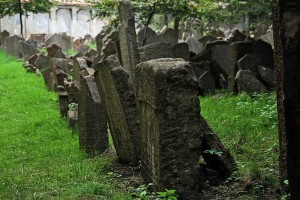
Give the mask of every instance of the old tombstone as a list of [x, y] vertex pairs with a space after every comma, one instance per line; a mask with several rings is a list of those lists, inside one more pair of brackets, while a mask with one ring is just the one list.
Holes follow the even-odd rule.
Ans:
[[73, 80], [80, 84], [80, 72], [86, 68], [88, 67], [87, 64], [86, 60], [81, 57], [77, 57], [79, 58], [74, 58], [73, 61], [74, 65], [73, 66], [73, 73], [72, 71]]
[[185, 60], [189, 60], [190, 57], [189, 48], [188, 44], [183, 42], [184, 43], [179, 43], [175, 45], [172, 47], [173, 51], [173, 54], [174, 58], [181, 58]]
[[99, 35], [98, 33], [95, 39], [96, 41], [96, 46], [98, 55], [101, 55], [102, 53], [102, 49], [103, 43], [104, 33], [100, 32]]
[[35, 63], [34, 64], [40, 71], [43, 77], [44, 81], [44, 82], [46, 86], [49, 91], [54, 91], [54, 87], [55, 81], [54, 82], [53, 72], [50, 61], [50, 58], [49, 58], [42, 54], [39, 54], [37, 59]]
[[206, 35], [202, 37], [198, 40], [198, 41], [205, 46], [207, 42], [213, 41], [217, 40], [217, 37], [210, 35]]
[[234, 43], [232, 42], [244, 41], [246, 38], [246, 36], [240, 32], [240, 31], [236, 29], [237, 30], [232, 31], [234, 32], [229, 36], [227, 40], [229, 44]]
[[29, 64], [34, 65], [38, 57], [38, 54], [35, 54], [33, 55], [28, 58], [28, 62]]
[[52, 58], [50, 61], [51, 63], [53, 74], [54, 79], [55, 83], [54, 87], [54, 91], [57, 91], [59, 85], [62, 86], [64, 85], [64, 80], [68, 78], [68, 75], [70, 72], [69, 60], [67, 59], [56, 58]]
[[235, 79], [238, 69], [237, 65], [237, 61], [242, 58], [245, 54], [250, 53], [252, 52], [252, 48], [253, 44], [249, 42], [245, 42], [241, 41], [242, 42], [233, 42], [229, 47], [229, 60], [230, 58], [229, 73], [230, 77], [228, 79], [228, 89], [232, 92], [236, 93], [237, 91], [237, 87]]
[[128, 72], [122, 67], [116, 57], [110, 56], [105, 60], [98, 64], [95, 74], [95, 78], [97, 86], [107, 112], [110, 131], [112, 137], [119, 161], [123, 163], [137, 165], [139, 164], [140, 154], [140, 134], [139, 121], [137, 113], [137, 107], [134, 94], [130, 84], [128, 83], [129, 77]]
[[16, 35], [8, 37], [7, 37], [5, 41], [5, 46], [6, 52], [8, 55], [15, 56], [13, 57], [19, 58], [21, 57], [21, 53], [19, 47], [19, 43], [17, 42], [21, 41], [25, 41], [24, 38], [22, 38]]
[[5, 41], [8, 36], [9, 38], [9, 34], [10, 35], [8, 31], [4, 30], [0, 33], [0, 46], [5, 45]]
[[253, 46], [253, 53], [255, 53], [261, 55], [263, 63], [260, 63], [260, 64], [270, 68], [274, 68], [273, 50], [271, 44], [268, 43], [260, 39], [256, 41]]
[[55, 58], [55, 56], [60, 49], [61, 51], [61, 47], [59, 45], [55, 44], [52, 44], [46, 47], [47, 52], [47, 56], [50, 58]]
[[267, 86], [272, 89], [276, 88], [275, 87], [275, 79], [274, 70], [266, 67], [264, 66], [258, 65], [257, 68], [258, 73], [261, 78], [265, 83], [266, 81]]
[[53, 44], [59, 45], [61, 47], [63, 52], [67, 52], [68, 50], [72, 48], [71, 45], [71, 38], [68, 36], [60, 34], [54, 33], [56, 34], [54, 34], [49, 38], [45, 41], [45, 43], [48, 47], [49, 46]]
[[25, 60], [29, 60], [27, 59], [29, 58], [33, 55], [39, 52], [38, 51], [35, 47], [34, 47], [30, 45], [24, 41], [20, 40], [19, 43], [19, 49], [22, 56]]
[[229, 55], [229, 45], [226, 43], [222, 43], [218, 44], [218, 42], [216, 45], [212, 46], [211, 60], [220, 73], [227, 79], [227, 78], [229, 75], [229, 68], [230, 64]]
[[166, 28], [162, 33], [163, 38], [163, 42], [169, 43], [173, 45], [179, 44], [178, 43], [178, 35], [177, 31], [174, 31], [176, 30], [170, 28]]
[[187, 43], [189, 47], [189, 51], [194, 53], [197, 54], [201, 53], [203, 49], [203, 45], [204, 44], [200, 43], [193, 35], [189, 37], [185, 40], [185, 43]]
[[139, 48], [139, 52], [140, 62], [143, 62], [149, 60], [160, 58], [173, 58], [174, 56], [173, 52], [173, 48], [171, 44], [167, 43], [153, 43]]
[[137, 34], [138, 42], [138, 46], [140, 47], [150, 43], [147, 43], [147, 40], [152, 37], [155, 37], [156, 35], [155, 31], [149, 27], [144, 27], [140, 29]]
[[135, 19], [132, 6], [129, 2], [125, 2], [121, 1], [118, 8], [120, 19], [121, 24], [119, 30], [119, 35], [120, 45], [122, 65], [125, 69], [129, 72], [132, 83], [134, 83], [134, 74], [133, 72], [134, 68], [138, 63], [140, 59], [139, 60], [139, 55], [136, 36], [135, 27]]
[[[160, 191], [166, 188], [173, 188], [179, 193], [180, 199], [187, 200], [193, 200], [200, 199], [201, 195], [198, 190], [205, 181], [205, 169], [210, 169], [216, 172], [218, 177], [225, 177], [229, 175], [236, 169], [236, 165], [231, 155], [205, 121], [200, 115], [200, 110], [198, 94], [198, 82], [193, 78], [188, 70], [190, 67], [189, 63], [181, 59], [158, 59], [141, 63], [137, 65], [135, 70], [136, 76], [136, 91], [141, 123], [141, 148], [142, 174], [146, 181], [154, 184], [155, 189]], [[206, 150], [212, 149], [224, 152], [221, 156], [206, 154]], [[201, 156], [206, 162], [207, 166], [200, 167], [199, 160]]]
[[61, 48], [59, 49], [58, 50], [54, 56], [53, 58], [64, 58], [62, 59], [66, 58], [66, 55], [63, 53]]
[[58, 85], [57, 89], [58, 99], [59, 103], [60, 113], [62, 117], [67, 117], [68, 105], [68, 94], [66, 90], [63, 85]]
[[267, 91], [267, 90], [263, 84], [263, 83], [258, 80], [253, 72], [249, 70], [239, 70], [236, 75], [235, 79], [237, 83], [239, 93], [243, 91], [250, 95], [252, 95], [256, 93], [262, 93]]
[[84, 150], [87, 153], [93, 156], [101, 153], [105, 151], [108, 147], [108, 141], [107, 120], [107, 116], [105, 111], [93, 76], [89, 76], [83, 77], [82, 75], [81, 80], [81, 85], [79, 102], [78, 113], [78, 123], [79, 139], [79, 143], [80, 149]]

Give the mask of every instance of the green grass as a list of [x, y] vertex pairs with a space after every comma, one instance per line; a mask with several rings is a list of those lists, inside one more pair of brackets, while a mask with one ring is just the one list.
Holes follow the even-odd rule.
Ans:
[[22, 67], [22, 62], [17, 62], [15, 58], [6, 57], [2, 50], [0, 52], [0, 153], [0, 199], [131, 199], [125, 194], [121, 194], [109, 180], [105, 178], [107, 174], [107, 168], [114, 158], [109, 156], [102, 155], [95, 158], [89, 158], [82, 152], [78, 149], [78, 139], [77, 134], [72, 135], [71, 131], [67, 128], [65, 120], [60, 117], [58, 109], [57, 97], [55, 93], [47, 92], [42, 77], [38, 77], [33, 74], [27, 74]]
[[222, 92], [216, 95], [200, 98], [201, 112], [204, 117], [220, 137], [223, 142], [233, 155], [238, 165], [238, 171], [233, 177], [245, 182], [250, 181], [253, 187], [253, 192], [257, 192], [255, 189], [262, 190], [268, 187], [278, 188], [278, 159], [279, 151], [277, 123], [276, 97], [274, 93], [268, 94], [256, 95], [250, 98], [247, 94], [232, 95], [227, 92]]

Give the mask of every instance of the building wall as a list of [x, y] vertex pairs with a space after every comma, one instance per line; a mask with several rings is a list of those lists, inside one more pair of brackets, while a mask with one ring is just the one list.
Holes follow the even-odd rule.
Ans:
[[[50, 13], [42, 13], [38, 14], [28, 13], [27, 17], [23, 16], [22, 20], [23, 22], [23, 29], [24, 37], [26, 38], [32, 34], [44, 34], [51, 35], [55, 33], [60, 33], [64, 32], [68, 35], [74, 37], [82, 37], [86, 34], [91, 34], [94, 38], [102, 29], [102, 28], [107, 22], [106, 20], [92, 19], [92, 11], [87, 9], [80, 8], [73, 5], [62, 5], [51, 8]], [[15, 15], [13, 16], [7, 16], [0, 19], [0, 32], [6, 30], [12, 35], [20, 35], [20, 22], [19, 15]]]

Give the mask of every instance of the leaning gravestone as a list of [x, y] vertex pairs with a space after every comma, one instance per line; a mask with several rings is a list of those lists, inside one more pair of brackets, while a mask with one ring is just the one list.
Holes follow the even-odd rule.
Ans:
[[230, 78], [228, 81], [228, 87], [230, 91], [236, 93], [237, 91], [237, 87], [235, 78], [238, 70], [237, 61], [242, 58], [245, 54], [250, 53], [252, 52], [252, 48], [253, 44], [250, 42], [233, 42], [229, 47], [229, 57], [230, 61], [229, 70]]
[[123, 163], [137, 165], [140, 158], [140, 135], [139, 120], [137, 114], [137, 107], [134, 94], [132, 89], [128, 82], [129, 76], [125, 69], [121, 66], [116, 57], [111, 56], [99, 63], [95, 74], [95, 78], [98, 89], [101, 96], [108, 115], [108, 119], [110, 130], [119, 161]]
[[37, 59], [35, 63], [34, 64], [39, 71], [41, 72], [46, 86], [49, 91], [54, 91], [54, 86], [55, 82], [54, 80], [53, 73], [51, 65], [50, 60], [49, 58], [42, 54], [39, 54]]
[[67, 117], [68, 105], [68, 94], [65, 88], [63, 88], [65, 87], [60, 85], [57, 87], [58, 99], [59, 103], [60, 113], [62, 117]]
[[[218, 137], [211, 129], [200, 115], [200, 110], [198, 94], [198, 82], [193, 78], [188, 70], [190, 67], [189, 63], [181, 59], [158, 59], [141, 63], [137, 65], [135, 70], [136, 76], [136, 93], [141, 123], [141, 148], [142, 174], [146, 181], [153, 183], [156, 190], [161, 191], [167, 188], [173, 188], [179, 193], [180, 199], [187, 200], [194, 200], [202, 198], [199, 189], [204, 183], [205, 170], [201, 172], [199, 170], [199, 162], [201, 155], [206, 163], [207, 170], [211, 170], [216, 171], [219, 176], [229, 176], [236, 168], [236, 164], [228, 151], [223, 145]], [[224, 152], [219, 156], [205, 153], [206, 150], [213, 150]]]
[[187, 43], [189, 47], [189, 51], [194, 53], [197, 54], [201, 53], [201, 52], [203, 49], [203, 44], [202, 44], [193, 36], [189, 36], [185, 41], [185, 43]]
[[137, 44], [135, 28], [135, 19], [132, 6], [129, 2], [125, 2], [121, 1], [118, 8], [121, 24], [119, 30], [119, 34], [120, 46], [121, 54], [122, 66], [129, 72], [132, 83], [134, 83], [134, 74], [133, 72], [134, 68], [138, 63], [140, 59], [139, 58], [139, 54]]
[[138, 40], [138, 45], [139, 47], [143, 46], [147, 44], [147, 40], [152, 37], [155, 37], [156, 35], [155, 31], [149, 27], [148, 26], [146, 30], [146, 27], [144, 27], [140, 29], [137, 34]]
[[61, 48], [59, 45], [55, 44], [52, 44], [46, 47], [47, 52], [47, 56], [50, 58], [55, 58], [55, 56]]
[[82, 75], [81, 80], [81, 85], [79, 102], [78, 113], [78, 123], [79, 139], [79, 143], [80, 149], [84, 150], [87, 154], [94, 155], [104, 152], [108, 147], [108, 141], [107, 120], [105, 111], [93, 76], [89, 76], [83, 77]]
[[70, 48], [71, 50], [71, 38], [68, 36], [63, 35], [55, 33], [55, 34], [50, 37], [50, 38], [45, 41], [46, 45], [48, 46], [54, 44], [55, 44], [61, 47], [63, 52], [67, 52]]
[[21, 58], [21, 53], [19, 49], [19, 43], [17, 42], [21, 41], [25, 41], [24, 39], [16, 35], [9, 37], [7, 37], [5, 41], [5, 45], [6, 53], [9, 55], [13, 56], [17, 58]]
[[253, 72], [249, 70], [239, 70], [235, 78], [237, 82], [238, 90], [239, 92], [243, 91], [250, 95], [252, 95], [255, 93], [262, 93], [267, 91], [267, 90], [263, 84], [258, 80]]
[[26, 60], [27, 60], [33, 55], [37, 53], [38, 53], [38, 51], [35, 47], [30, 45], [24, 41], [20, 40], [18, 43], [20, 54], [21, 52], [22, 57]]
[[103, 43], [104, 33], [100, 32], [96, 37], [96, 39], [95, 37], [97, 50], [98, 55], [101, 55], [102, 53], [102, 47]]
[[179, 43], [175, 45], [171, 48], [173, 48], [173, 54], [174, 58], [181, 58], [185, 60], [189, 60], [190, 57], [189, 48], [188, 44], [183, 42], [184, 43]]

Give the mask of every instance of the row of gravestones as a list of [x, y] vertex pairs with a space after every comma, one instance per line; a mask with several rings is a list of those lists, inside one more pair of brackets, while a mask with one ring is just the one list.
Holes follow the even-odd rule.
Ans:
[[[50, 91], [56, 91], [58, 95], [61, 115], [67, 117], [70, 127], [78, 127], [80, 148], [92, 155], [101, 153], [108, 149], [108, 129], [110, 131], [119, 161], [125, 164], [138, 165], [141, 159], [143, 176], [147, 182], [155, 183], [155, 189], [174, 188], [178, 191], [182, 199], [198, 199], [201, 194], [199, 190], [208, 180], [216, 183], [230, 175], [236, 168], [236, 164], [228, 151], [223, 145], [218, 137], [199, 114], [200, 110], [198, 98], [198, 84], [195, 78], [190, 73], [193, 69], [192, 65], [182, 59], [160, 59], [141, 62], [134, 69], [136, 79], [134, 84], [132, 84], [129, 70], [125, 70], [117, 56], [110, 56], [100, 61], [96, 51], [92, 50], [69, 57], [64, 55], [61, 47], [54, 43], [46, 47], [46, 55], [35, 51], [27, 55], [28, 59], [25, 65], [28, 71], [37, 71], [43, 76], [45, 84]], [[120, 44], [126, 44], [121, 49], [138, 47], [129, 43], [120, 41]], [[18, 52], [22, 52], [23, 39], [18, 37]], [[6, 44], [17, 39], [17, 36], [13, 36], [7, 40]], [[130, 55], [126, 53], [121, 55], [123, 61]], [[222, 152], [221, 156], [210, 152], [206, 150]], [[199, 164], [200, 156], [203, 161]], [[135, 31], [128, 32], [132, 35]]]
[[[228, 77], [234, 77], [239, 74], [237, 61], [247, 53], [251, 56], [255, 49], [257, 55], [265, 55], [267, 49], [261, 49], [262, 41], [244, 41], [249, 39], [238, 40], [242, 35], [238, 33], [227, 41], [219, 41], [207, 42], [201, 53], [191, 56], [189, 43], [151, 43], [139, 47], [135, 29], [134, 13], [130, 4], [122, 2], [119, 8], [121, 23], [120, 29], [107, 35], [100, 34], [96, 37], [97, 51], [91, 50], [77, 54], [69, 58], [64, 55], [62, 47], [54, 43], [47, 46], [47, 56], [36, 52], [28, 58], [27, 69], [37, 69], [42, 74], [47, 88], [58, 92], [61, 115], [68, 117], [69, 126], [78, 126], [80, 148], [93, 155], [103, 152], [108, 148], [108, 129], [110, 131], [119, 161], [126, 164], [138, 165], [140, 159], [142, 174], [146, 181], [155, 184], [155, 190], [161, 190], [168, 188], [175, 188], [180, 195], [181, 199], [198, 199], [202, 196], [199, 191], [206, 181], [217, 182], [231, 174], [237, 168], [233, 158], [203, 118], [199, 115], [200, 109], [198, 96], [200, 87], [203, 92], [211, 91], [210, 86], [221, 84], [223, 76], [224, 86]], [[172, 31], [167, 31], [157, 38], [171, 36], [165, 33]], [[21, 46], [18, 40], [18, 49], [20, 53]], [[233, 79], [239, 85], [238, 79]], [[166, 39], [161, 41], [170, 41]]]

